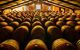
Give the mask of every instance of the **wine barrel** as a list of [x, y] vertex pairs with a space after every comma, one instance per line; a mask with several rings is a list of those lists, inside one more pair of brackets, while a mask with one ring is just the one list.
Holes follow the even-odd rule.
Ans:
[[7, 15], [2, 15], [3, 18], [6, 19], [8, 18]]
[[26, 21], [31, 22], [31, 19], [29, 18], [24, 18], [23, 21], [24, 23]]
[[19, 50], [19, 45], [17, 41], [12, 39], [8, 39], [10, 40], [6, 40], [0, 44], [0, 50]]
[[50, 18], [49, 21], [53, 21], [51, 22], [56, 23], [56, 19], [54, 18]]
[[15, 29], [11, 26], [4, 26], [3, 28], [2, 26], [2, 31], [6, 33], [12, 33], [14, 30]]
[[61, 30], [63, 34], [64, 38], [65, 38], [74, 43], [76, 39], [77, 34], [76, 33], [74, 28], [70, 26], [66, 25], [63, 25], [61, 28]]
[[14, 15], [10, 15], [9, 17], [13, 19], [14, 19]]
[[20, 23], [22, 23], [22, 19], [20, 18], [16, 18], [18, 19], [14, 20]]
[[31, 26], [30, 22], [26, 21], [24, 22], [23, 23], [22, 21], [21, 26], [27, 26], [29, 29]]
[[6, 22], [0, 22], [0, 27], [8, 26], [8, 23]]
[[77, 50], [80, 50], [80, 39], [78, 39], [77, 43], [76, 41]]
[[80, 30], [80, 25], [76, 25], [75, 28], [76, 32], [78, 32], [79, 34]]
[[19, 27], [15, 30], [13, 34], [13, 38], [17, 40], [18, 42], [22, 43], [24, 40], [25, 39], [28, 37], [29, 31], [28, 27], [26, 26], [21, 26]]
[[13, 17], [14, 21], [16, 21], [17, 17]]
[[50, 21], [55, 22], [55, 18], [50, 18]]
[[46, 45], [42, 40], [38, 39], [34, 39], [32, 40], [26, 45], [25, 50], [48, 50], [47, 46]]
[[71, 21], [76, 20], [71, 17], [69, 17], [65, 19], [68, 21]]
[[64, 24], [65, 26], [65, 22], [63, 21], [58, 21], [57, 20], [56, 25], [61, 28]]
[[76, 23], [75, 21], [67, 21], [66, 24], [73, 27], [77, 24]]
[[47, 30], [48, 36], [49, 34], [52, 39], [50, 40], [54, 40], [62, 37], [61, 34], [61, 30], [56, 26], [49, 26]]
[[0, 42], [1, 41], [8, 39], [12, 37], [12, 34], [14, 30], [14, 28], [10, 26], [4, 26], [6, 27], [2, 27], [0, 34], [0, 40], [1, 38]]
[[58, 18], [58, 21], [65, 21], [65, 19], [63, 18]]
[[32, 22], [39, 21], [41, 21], [37, 18], [33, 18], [32, 21]]
[[45, 25], [46, 29], [47, 27], [55, 25], [56, 24], [51, 21], [47, 21], [46, 23], [45, 21]]
[[32, 24], [32, 28], [36, 26], [37, 25], [43, 26], [42, 25], [40, 21], [36, 21]]
[[42, 18], [41, 21], [42, 24], [44, 25], [47, 20], [48, 22], [48, 19], [46, 18]]
[[76, 25], [75, 28], [76, 33], [77, 35], [77, 39], [79, 39], [80, 37], [80, 25]]
[[14, 21], [9, 24], [9, 25], [16, 29], [18, 26], [19, 28], [19, 22], [15, 21]]
[[80, 21], [77, 21], [77, 25], [80, 25]]
[[76, 21], [80, 21], [80, 18], [76, 17], [75, 19]]
[[43, 27], [39, 25], [38, 25], [34, 27], [33, 28], [31, 31], [31, 35], [32, 39], [40, 39], [44, 40], [45, 38], [45, 31]]
[[22, 15], [21, 19], [24, 20], [24, 17]]
[[76, 49], [73, 44], [65, 39], [61, 38], [58, 38], [60, 39], [55, 39], [57, 40], [53, 41], [52, 46], [52, 50], [76, 50]]
[[13, 19], [8, 17], [6, 20], [6, 22], [11, 23], [9, 22], [15, 21]]
[[0, 18], [0, 22], [6, 21], [5, 20], [5, 19], [1, 17]]

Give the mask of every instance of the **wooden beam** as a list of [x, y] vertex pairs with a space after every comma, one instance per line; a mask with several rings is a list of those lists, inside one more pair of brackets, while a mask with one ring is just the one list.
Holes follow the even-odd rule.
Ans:
[[[23, 6], [24, 4], [23, 5], [19, 5], [15, 7], [11, 7], [11, 9], [17, 8]], [[35, 2], [32, 2], [24, 5], [29, 5]]]
[[17, 6], [26, 4], [31, 1], [25, 1], [25, 2], [18, 4], [14, 5], [4, 8], [1, 9], [6, 9]]
[[6, 3], [2, 4], [0, 4], [0, 6], [1, 6], [14, 2], [19, 0], [12, 0], [14, 1], [10, 1]]
[[67, 7], [63, 5], [58, 4], [50, 1], [46, 1], [46, 2], [58, 5], [66, 8], [72, 9], [74, 8]]
[[59, 0], [65, 3], [66, 3], [70, 4], [74, 6], [80, 7], [79, 5], [71, 3], [69, 1]]

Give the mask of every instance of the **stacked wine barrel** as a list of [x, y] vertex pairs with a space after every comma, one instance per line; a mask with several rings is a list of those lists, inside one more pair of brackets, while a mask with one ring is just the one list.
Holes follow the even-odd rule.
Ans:
[[39, 15], [35, 15], [36, 12], [19, 12], [17, 13], [11, 13], [7, 15], [4, 15], [4, 14], [0, 16], [0, 50], [80, 50], [80, 18], [75, 15], [54, 15], [54, 16], [50, 14], [41, 16]]

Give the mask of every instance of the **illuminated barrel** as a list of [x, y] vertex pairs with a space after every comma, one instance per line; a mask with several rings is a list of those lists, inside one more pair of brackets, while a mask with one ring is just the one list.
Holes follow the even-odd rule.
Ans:
[[74, 28], [72, 27], [67, 25], [63, 25], [61, 28], [61, 30], [63, 34], [64, 38], [66, 38], [72, 42], [73, 42], [73, 44], [76, 39], [77, 33], [76, 33]]
[[47, 46], [46, 45], [42, 40], [38, 39], [34, 39], [32, 40], [26, 45], [25, 50], [48, 50]]
[[18, 26], [19, 28], [19, 22], [15, 21], [14, 21], [9, 24], [9, 25], [16, 29]]
[[43, 25], [44, 25], [47, 20], [48, 22], [48, 19], [46, 18], [41, 18], [41, 21]]
[[6, 22], [11, 23], [9, 22], [15, 21], [11, 18], [7, 17]]
[[59, 21], [65, 21], [65, 19], [63, 18], [58, 18]]
[[31, 35], [32, 39], [40, 39], [44, 40], [45, 38], [45, 31], [43, 27], [39, 25], [38, 25], [34, 27], [33, 28], [31, 31]]
[[65, 39], [61, 38], [59, 39], [55, 39], [57, 40], [53, 41], [52, 46], [52, 50], [76, 50], [76, 49], [73, 44]]
[[22, 21], [21, 26], [27, 26], [29, 29], [31, 27], [31, 23], [27, 21], [24, 22], [23, 23]]
[[76, 21], [80, 21], [80, 18], [76, 17], [75, 19]]
[[75, 28], [76, 33], [77, 35], [77, 39], [80, 39], [80, 25], [76, 25]]
[[77, 21], [77, 24], [80, 25], [80, 21]]
[[50, 22], [51, 21], [55, 22], [55, 18], [50, 18]]
[[6, 21], [5, 20], [5, 19], [1, 17], [0, 18], [0, 22]]
[[24, 23], [26, 21], [31, 22], [31, 19], [29, 18], [24, 18], [23, 21]]
[[77, 50], [80, 50], [80, 39], [76, 42]]
[[42, 25], [40, 21], [35, 21], [32, 25], [32, 27], [35, 27], [37, 25], [43, 26]]
[[68, 21], [71, 21], [76, 20], [71, 17], [69, 17], [65, 19]]
[[40, 21], [39, 18], [34, 18], [33, 17], [32, 22], [39, 21]]
[[28, 27], [24, 26], [21, 26], [19, 27], [15, 30], [13, 34], [13, 38], [15, 38], [18, 42], [22, 43], [24, 40], [25, 39], [28, 37], [29, 31]]
[[6, 22], [0, 22], [0, 27], [8, 26], [8, 23]]
[[6, 40], [0, 44], [0, 50], [19, 50], [19, 45], [17, 41], [12, 39], [8, 39], [10, 40]]
[[15, 29], [11, 26], [6, 26], [1, 28], [0, 37], [1, 41], [11, 38], [14, 30]]
[[22, 19], [20, 18], [16, 18], [18, 19], [14, 20], [20, 23], [22, 23]]
[[66, 24], [73, 27], [77, 24], [76, 23], [75, 21], [67, 21]]
[[51, 21], [47, 21], [46, 23], [45, 21], [45, 25], [46, 29], [47, 27], [55, 25], [56, 24]]
[[50, 39], [53, 40], [63, 37], [61, 35], [61, 30], [56, 26], [49, 26], [47, 30], [48, 35], [52, 38]]
[[58, 21], [57, 20], [56, 25], [61, 28], [65, 23], [64, 21]]

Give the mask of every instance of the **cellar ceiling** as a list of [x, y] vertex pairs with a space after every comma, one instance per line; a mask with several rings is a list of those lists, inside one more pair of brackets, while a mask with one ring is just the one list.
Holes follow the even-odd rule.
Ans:
[[47, 5], [51, 5], [64, 8], [76, 9], [80, 9], [80, 0], [0, 0], [0, 9], [5, 9], [10, 8], [15, 9], [13, 8], [19, 7], [24, 5], [28, 5], [34, 3], [43, 3]]

